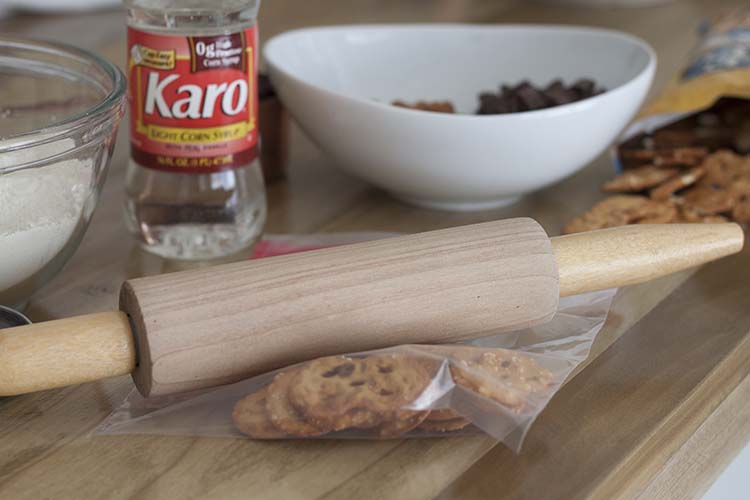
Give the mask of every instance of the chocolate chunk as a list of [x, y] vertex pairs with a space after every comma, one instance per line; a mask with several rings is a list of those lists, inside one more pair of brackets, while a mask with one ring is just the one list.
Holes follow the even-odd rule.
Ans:
[[565, 87], [561, 79], [556, 79], [549, 83], [547, 87], [545, 88], [545, 92], [555, 91], [557, 90], [564, 89]]
[[510, 100], [506, 96], [489, 93], [484, 93], [479, 95], [480, 104], [478, 114], [504, 114], [513, 112]]
[[[554, 80], [545, 87], [538, 87], [526, 79], [513, 85], [504, 83], [499, 86], [497, 93], [491, 92], [481, 92], [478, 97], [479, 105], [476, 113], [481, 115], [492, 114], [503, 114], [542, 109], [570, 103], [601, 93], [605, 90], [597, 88], [594, 80], [583, 78], [567, 87], [561, 79]], [[451, 113], [455, 112], [451, 103], [446, 101], [436, 102], [419, 101], [413, 104], [397, 100], [391, 103], [396, 106], [430, 111]]]
[[575, 91], [578, 95], [580, 99], [592, 96], [595, 92], [595, 84], [593, 80], [589, 79], [580, 79], [571, 86], [571, 90]]
[[542, 109], [550, 106], [551, 102], [543, 92], [527, 83], [524, 85], [519, 85], [516, 89], [516, 94], [527, 110], [533, 110]]
[[547, 98], [550, 100], [553, 106], [556, 106], [570, 103], [578, 100], [578, 96], [576, 92], [570, 89], [562, 87], [558, 87], [548, 90], [546, 93]]

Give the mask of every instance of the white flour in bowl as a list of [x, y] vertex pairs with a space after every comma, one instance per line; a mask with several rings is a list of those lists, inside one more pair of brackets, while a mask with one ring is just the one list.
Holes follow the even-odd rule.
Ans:
[[[40, 168], [28, 169], [0, 176], [0, 293], [8, 290], [28, 279], [52, 261], [68, 242], [79, 222], [85, 201], [90, 191], [89, 186], [92, 181], [92, 160], [70, 159]], [[22, 156], [18, 153], [5, 153], [0, 156], [0, 168], [12, 166], [33, 160], [26, 151]], [[41, 158], [68, 149], [70, 145], [57, 143], [35, 148], [33, 155]]]

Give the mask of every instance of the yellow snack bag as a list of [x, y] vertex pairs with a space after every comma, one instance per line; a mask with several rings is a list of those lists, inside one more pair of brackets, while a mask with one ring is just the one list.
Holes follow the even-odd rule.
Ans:
[[693, 53], [689, 64], [666, 88], [657, 99], [641, 112], [642, 117], [666, 113], [688, 113], [708, 108], [721, 97], [736, 97], [750, 99], [750, 8], [742, 8], [706, 27], [702, 41]]
[[639, 132], [648, 132], [681, 119], [688, 115], [711, 108], [721, 99], [731, 98], [740, 99], [750, 99], [750, 8], [742, 7], [712, 22], [708, 22], [700, 29], [703, 33], [702, 39], [691, 55], [688, 65], [669, 83], [660, 95], [640, 112], [634, 124], [625, 133], [622, 139], [626, 140]]

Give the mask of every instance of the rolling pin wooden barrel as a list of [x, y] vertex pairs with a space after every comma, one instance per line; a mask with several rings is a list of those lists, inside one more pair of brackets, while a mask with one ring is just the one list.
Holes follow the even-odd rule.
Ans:
[[519, 218], [459, 227], [334, 248], [130, 280], [122, 285], [119, 310], [0, 330], [0, 395], [15, 395], [131, 373], [138, 389], [146, 396], [179, 392], [228, 383], [314, 357], [413, 343], [440, 343], [470, 339], [547, 322], [556, 313], [559, 297], [642, 282], [741, 251], [745, 239], [741, 228], [735, 224], [635, 225], [551, 238], [531, 219]]

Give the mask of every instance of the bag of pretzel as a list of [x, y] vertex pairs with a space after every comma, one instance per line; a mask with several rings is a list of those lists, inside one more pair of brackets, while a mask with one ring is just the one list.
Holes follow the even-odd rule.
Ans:
[[614, 162], [619, 175], [603, 185], [602, 190], [609, 195], [586, 212], [572, 220], [563, 229], [564, 234], [629, 224], [646, 223], [724, 222], [731, 220], [750, 224], [750, 8], [743, 8], [703, 26], [701, 41], [693, 52], [687, 65], [668, 85], [658, 98], [644, 109], [633, 124], [625, 131], [613, 152]]

